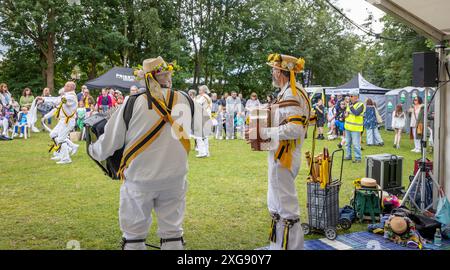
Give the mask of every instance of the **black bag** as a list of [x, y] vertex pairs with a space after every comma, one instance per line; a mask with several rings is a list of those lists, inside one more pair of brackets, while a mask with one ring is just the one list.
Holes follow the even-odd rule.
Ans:
[[411, 213], [408, 217], [416, 224], [416, 228], [420, 235], [425, 238], [429, 240], [433, 240], [436, 232], [436, 229], [441, 228], [441, 223], [432, 218], [427, 217], [423, 215], [415, 214]]
[[435, 235], [436, 229], [441, 228], [441, 223], [432, 218], [423, 215], [412, 213], [409, 209], [402, 207], [393, 210], [391, 214], [401, 216], [406, 216], [412, 220], [415, 223], [416, 229], [422, 237], [427, 239], [429, 240], [433, 240]]

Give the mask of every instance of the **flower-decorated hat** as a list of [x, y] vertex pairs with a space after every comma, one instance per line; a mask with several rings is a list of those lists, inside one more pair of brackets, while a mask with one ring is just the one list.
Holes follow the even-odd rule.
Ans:
[[303, 71], [305, 63], [305, 60], [302, 58], [297, 58], [292, 56], [280, 54], [270, 54], [268, 58], [268, 62], [267, 64], [272, 67], [286, 71], [292, 71], [295, 73], [299, 73]]
[[267, 64], [272, 67], [281, 70], [290, 72], [290, 82], [291, 90], [294, 96], [298, 95], [297, 94], [296, 87], [296, 83], [295, 74], [304, 71], [305, 61], [303, 58], [297, 58], [292, 56], [279, 54], [274, 53], [269, 55]]
[[161, 56], [156, 57], [158, 58], [153, 58], [147, 59], [143, 61], [143, 65], [135, 68], [134, 73], [136, 79], [140, 84], [141, 86], [145, 86], [151, 90], [154, 88], [159, 88], [159, 85], [155, 77], [176, 71], [181, 69], [176, 63], [175, 61], [171, 63], [167, 63]]
[[172, 72], [174, 69], [174, 64], [170, 63], [169, 64], [160, 56], [156, 57], [158, 58], [153, 58], [144, 60], [143, 65], [143, 70], [145, 74], [150, 73], [154, 76], [159, 74], [163, 74], [168, 72]]

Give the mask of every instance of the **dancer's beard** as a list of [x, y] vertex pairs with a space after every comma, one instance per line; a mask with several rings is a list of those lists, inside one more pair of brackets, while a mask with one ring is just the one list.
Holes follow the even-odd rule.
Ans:
[[273, 80], [272, 84], [274, 88], [280, 88], [280, 87], [277, 81], [275, 80]]

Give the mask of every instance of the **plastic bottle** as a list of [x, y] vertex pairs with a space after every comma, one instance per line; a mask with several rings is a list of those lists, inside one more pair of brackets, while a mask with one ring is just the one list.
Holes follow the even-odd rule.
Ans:
[[434, 245], [437, 246], [441, 246], [442, 244], [442, 238], [440, 229], [438, 229], [440, 228], [436, 229], [436, 232], [434, 236]]

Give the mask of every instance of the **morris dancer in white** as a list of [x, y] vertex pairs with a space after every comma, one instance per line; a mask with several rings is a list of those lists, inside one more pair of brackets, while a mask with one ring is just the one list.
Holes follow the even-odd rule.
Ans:
[[[89, 152], [94, 159], [102, 161], [113, 155], [115, 151], [125, 146], [119, 172], [124, 182], [120, 191], [119, 221], [123, 236], [122, 248], [126, 250], [146, 250], [145, 240], [152, 222], [152, 210], [155, 210], [158, 226], [158, 234], [161, 239], [161, 249], [183, 249], [183, 230], [182, 226], [185, 209], [185, 199], [187, 187], [188, 153], [190, 149], [189, 133], [191, 128], [191, 109], [194, 105], [191, 99], [184, 92], [172, 90], [172, 71], [174, 67], [159, 57], [144, 61], [141, 76], [146, 78], [147, 91], [125, 99], [123, 105], [114, 113], [105, 126], [105, 131], [94, 144], [89, 145]], [[124, 120], [124, 114], [127, 103], [134, 98], [133, 112], [128, 127]], [[183, 121], [184, 125], [180, 126], [179, 121]]]
[[211, 127], [211, 117], [212, 99], [207, 95], [211, 92], [206, 85], [199, 86], [199, 95], [195, 98], [196, 106], [196, 120], [195, 118], [196, 127], [194, 131], [196, 137], [198, 155], [196, 157], [200, 158], [209, 157], [209, 143], [208, 136], [210, 135]]
[[60, 154], [55, 154], [52, 158], [52, 160], [57, 160], [57, 164], [67, 164], [72, 162], [69, 154], [75, 154], [79, 146], [74, 144], [70, 141], [69, 136], [70, 132], [74, 129], [76, 123], [75, 120], [75, 115], [78, 104], [77, 99], [75, 92], [76, 84], [70, 81], [65, 84], [64, 89], [64, 94], [61, 98], [60, 102], [56, 109], [55, 114], [56, 118], [59, 120], [57, 124], [50, 134], [50, 138], [54, 141], [54, 149]]
[[[272, 106], [272, 127], [265, 128], [262, 132], [263, 136], [276, 142], [277, 146], [268, 153], [268, 206], [272, 219], [270, 238], [270, 249], [275, 250], [279, 249], [298, 250], [304, 248], [304, 236], [300, 221], [300, 215], [299, 204], [295, 184], [295, 180], [300, 168], [301, 149], [307, 130], [308, 122], [311, 116], [311, 110], [309, 100], [305, 91], [300, 84], [296, 83], [295, 74], [301, 72], [304, 67], [304, 60], [285, 55], [273, 54], [269, 56], [269, 64], [272, 68], [273, 85], [281, 90], [278, 95], [276, 102]], [[283, 107], [282, 102], [295, 104]]]

